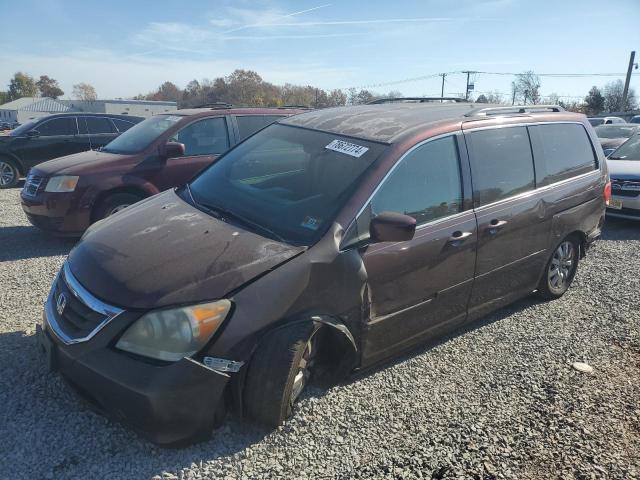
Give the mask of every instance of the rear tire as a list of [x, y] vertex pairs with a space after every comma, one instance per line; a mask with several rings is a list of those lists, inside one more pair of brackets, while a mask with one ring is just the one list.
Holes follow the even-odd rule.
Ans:
[[96, 208], [93, 220], [96, 221], [106, 218], [116, 213], [141, 200], [143, 198], [135, 194], [125, 193], [116, 193], [107, 197], [100, 202]]
[[0, 189], [4, 189], [11, 188], [15, 187], [18, 183], [20, 178], [20, 172], [16, 164], [13, 160], [6, 158], [0, 158]]
[[562, 240], [555, 248], [545, 268], [544, 272], [537, 289], [537, 295], [546, 300], [552, 300], [560, 298], [569, 288], [575, 276], [578, 267], [580, 254], [580, 242], [575, 236], [571, 235]]
[[258, 423], [275, 428], [291, 415], [294, 403], [308, 384], [312, 374], [318, 348], [318, 327], [309, 321], [273, 332], [264, 339], [254, 354], [248, 369], [244, 392], [244, 401], [247, 414], [250, 418]]

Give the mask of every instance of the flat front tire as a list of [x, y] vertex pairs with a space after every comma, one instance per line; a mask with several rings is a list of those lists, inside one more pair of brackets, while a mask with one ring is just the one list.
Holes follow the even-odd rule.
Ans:
[[20, 173], [15, 162], [9, 159], [5, 158], [0, 158], [0, 189], [3, 189], [15, 187], [18, 183], [20, 178]]
[[318, 328], [311, 321], [290, 326], [273, 332], [264, 339], [254, 354], [247, 372], [244, 393], [245, 408], [249, 417], [258, 423], [275, 428], [291, 415], [294, 404], [310, 381], [315, 363], [318, 346]]
[[560, 298], [569, 288], [576, 273], [579, 261], [580, 244], [576, 237], [570, 236], [562, 240], [554, 250], [551, 255], [537, 289], [538, 296], [544, 299], [549, 300]]

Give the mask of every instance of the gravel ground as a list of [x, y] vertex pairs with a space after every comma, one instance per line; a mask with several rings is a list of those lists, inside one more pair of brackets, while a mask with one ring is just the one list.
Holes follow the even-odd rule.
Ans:
[[[608, 220], [604, 237], [581, 265], [572, 289], [560, 300], [546, 304], [527, 298], [436, 344], [418, 350], [384, 367], [326, 391], [314, 389], [305, 396], [293, 419], [276, 432], [266, 432], [230, 419], [208, 442], [177, 450], [158, 449], [129, 431], [89, 411], [65, 387], [57, 376], [47, 374], [36, 348], [34, 324], [39, 320], [50, 283], [73, 242], [46, 237], [27, 224], [19, 205], [18, 188], [0, 192], [0, 479], [258, 478], [314, 478], [543, 479], [640, 478], [640, 284], [640, 224]], [[594, 367], [592, 374], [580, 373], [570, 366], [579, 360]]]

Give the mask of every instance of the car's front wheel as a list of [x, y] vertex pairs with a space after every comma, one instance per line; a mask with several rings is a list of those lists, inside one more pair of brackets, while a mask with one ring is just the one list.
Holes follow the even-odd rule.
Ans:
[[107, 197], [98, 204], [93, 217], [95, 222], [97, 221], [110, 216], [126, 208], [142, 199], [140, 196], [128, 193], [116, 193]]
[[312, 323], [308, 322], [293, 325], [274, 332], [267, 336], [255, 352], [248, 368], [244, 392], [244, 404], [249, 417], [259, 423], [275, 428], [291, 415], [294, 404], [311, 379], [317, 357], [319, 342], [318, 327]]
[[12, 160], [5, 158], [0, 158], [0, 189], [3, 189], [15, 187], [17, 185], [20, 178], [20, 173], [18, 169], [16, 164]]
[[580, 245], [576, 237], [570, 236], [563, 239], [553, 252], [546, 266], [545, 273], [541, 279], [538, 288], [538, 295], [545, 299], [551, 300], [559, 298], [568, 290], [576, 273], [579, 261]]

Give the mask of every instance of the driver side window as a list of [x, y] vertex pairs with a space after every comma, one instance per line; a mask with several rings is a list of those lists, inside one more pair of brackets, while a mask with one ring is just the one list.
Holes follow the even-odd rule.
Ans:
[[195, 122], [186, 126], [174, 135], [170, 140], [184, 144], [185, 148], [185, 156], [191, 156], [217, 154], [224, 153], [229, 147], [229, 142], [226, 121], [225, 117], [218, 117], [214, 118], [209, 118]]
[[406, 156], [396, 167], [373, 196], [370, 202], [357, 219], [357, 240], [368, 239], [370, 219], [385, 211], [404, 214], [415, 218], [418, 226], [460, 212], [462, 208], [462, 193], [460, 167], [455, 136], [454, 135], [432, 141], [418, 147]]

